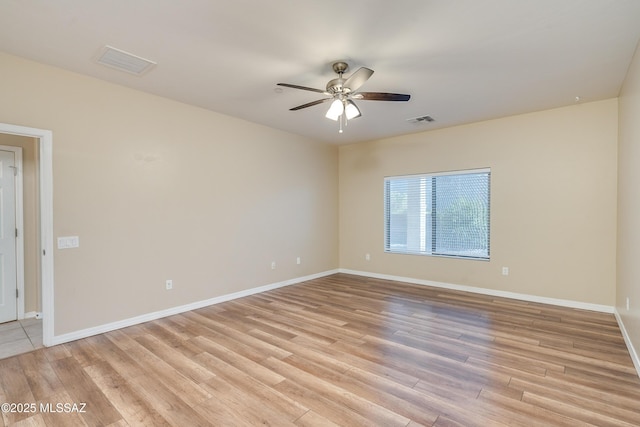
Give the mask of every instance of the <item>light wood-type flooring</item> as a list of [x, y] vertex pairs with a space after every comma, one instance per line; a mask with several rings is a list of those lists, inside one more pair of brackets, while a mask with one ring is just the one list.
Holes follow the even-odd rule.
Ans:
[[337, 274], [61, 345], [0, 360], [0, 402], [10, 402], [16, 412], [3, 412], [0, 425], [225, 426], [506, 426], [640, 426], [640, 382], [613, 315], [347, 275]]

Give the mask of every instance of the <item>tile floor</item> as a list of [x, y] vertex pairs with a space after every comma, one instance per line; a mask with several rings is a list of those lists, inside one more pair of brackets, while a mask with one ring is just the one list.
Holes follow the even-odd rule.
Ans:
[[34, 318], [33, 318], [0, 324], [0, 359], [27, 352], [39, 348], [43, 347], [42, 330], [42, 321]]

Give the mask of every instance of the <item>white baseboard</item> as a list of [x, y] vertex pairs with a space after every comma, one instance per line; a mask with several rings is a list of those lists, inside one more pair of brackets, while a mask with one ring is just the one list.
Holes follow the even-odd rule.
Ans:
[[630, 338], [627, 332], [623, 321], [617, 309], [615, 309], [614, 314], [624, 339], [626, 345], [628, 349], [630, 356], [635, 367], [639, 377], [640, 377], [640, 358], [634, 347]]
[[247, 296], [271, 290], [338, 273], [337, 269], [266, 285], [213, 298], [150, 313], [98, 326], [60, 335], [53, 336], [51, 345], [56, 345], [123, 328], [169, 316], [193, 310]]
[[508, 298], [526, 301], [580, 309], [614, 314], [614, 306], [609, 306], [582, 302], [570, 300], [551, 298], [511, 292], [495, 290], [484, 288], [461, 285], [404, 277], [374, 273], [344, 269], [340, 269], [340, 273], [350, 274], [388, 280], [399, 281], [414, 284], [442, 288], [480, 294], [492, 296]]

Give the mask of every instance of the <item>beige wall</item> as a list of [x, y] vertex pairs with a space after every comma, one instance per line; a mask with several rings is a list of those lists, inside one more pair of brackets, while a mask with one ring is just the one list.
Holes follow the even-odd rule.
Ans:
[[[616, 309], [633, 344], [636, 354], [640, 354], [640, 193], [640, 46], [636, 51], [633, 61], [629, 70], [619, 98], [619, 143], [618, 176], [618, 248]], [[627, 297], [629, 301], [629, 310], [625, 309]]]
[[[0, 53], [0, 122], [53, 130], [54, 236], [79, 235], [80, 248], [54, 251], [55, 288], [55, 335], [63, 334], [193, 302], [337, 268], [338, 197], [337, 148], [255, 124]], [[173, 279], [174, 290], [165, 291], [165, 279]], [[277, 262], [277, 269], [271, 270], [271, 261]], [[296, 265], [298, 255], [303, 263]]]
[[[53, 130], [54, 188], [54, 236], [79, 235], [80, 248], [55, 251], [55, 331], [58, 335], [267, 284], [338, 268], [364, 271], [606, 305], [615, 304], [616, 257], [617, 100], [609, 100], [337, 148], [244, 121], [0, 53], [0, 91], [0, 122]], [[492, 168], [491, 262], [395, 255], [383, 253], [383, 176], [483, 167]], [[174, 291], [163, 290], [166, 278], [174, 280]], [[510, 276], [500, 275], [502, 266], [510, 267]]]
[[40, 281], [40, 266], [39, 219], [38, 215], [39, 211], [38, 180], [38, 160], [37, 141], [33, 138], [4, 134], [0, 134], [0, 145], [22, 147], [23, 185], [24, 265], [24, 307], [25, 313], [32, 313], [41, 310]]
[[[608, 100], [394, 138], [340, 147], [340, 268], [561, 299], [612, 306], [615, 300], [617, 116], [617, 100]], [[456, 170], [491, 167], [491, 258], [489, 262], [425, 256], [389, 254], [383, 252], [383, 180], [384, 176]], [[502, 266], [510, 267], [510, 276], [501, 276]], [[365, 253], [371, 253], [371, 261], [365, 261]]]

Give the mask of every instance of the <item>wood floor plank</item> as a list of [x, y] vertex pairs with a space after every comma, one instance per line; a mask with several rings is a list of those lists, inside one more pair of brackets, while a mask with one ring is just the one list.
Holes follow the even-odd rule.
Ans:
[[422, 426], [458, 427], [513, 426], [640, 426], [640, 381], [614, 315], [345, 274], [336, 274], [94, 336], [0, 361], [0, 402], [44, 404], [60, 402], [87, 402], [87, 413], [3, 412], [0, 426], [177, 426]]
[[171, 424], [166, 420], [154, 409], [149, 404], [146, 400], [133, 390], [125, 378], [122, 377], [112, 366], [105, 362], [86, 367], [85, 369], [87, 373], [118, 411], [122, 416], [125, 422], [130, 425], [149, 426], [168, 426]]
[[[43, 423], [47, 425], [76, 427], [77, 426], [86, 426], [107, 425], [119, 422], [120, 418], [111, 423], [101, 424], [95, 424], [100, 417], [100, 415], [97, 416], [85, 417], [83, 413], [72, 411], [66, 413], [63, 406], [62, 411], [58, 411], [58, 404], [63, 404], [67, 403], [71, 404], [77, 401], [64, 390], [50, 397], [46, 400], [37, 402], [38, 406], [43, 405], [50, 405], [51, 410], [38, 410], [33, 418], [40, 416]], [[93, 410], [86, 406], [84, 410], [88, 412]]]
[[596, 427], [596, 425], [581, 421], [551, 410], [516, 399], [505, 399], [503, 395], [489, 390], [483, 390], [473, 404], [474, 409], [480, 407], [492, 413], [500, 419], [508, 419], [511, 425], [525, 427], [545, 427], [550, 426], [573, 427], [579, 426], [590, 427]]
[[308, 358], [325, 367], [340, 372], [345, 372], [350, 369], [352, 365], [334, 357], [325, 357], [325, 353], [320, 350], [330, 346], [320, 344], [315, 340], [302, 337], [296, 337], [290, 340], [284, 340], [277, 337], [270, 337], [258, 330], [248, 332], [253, 335], [261, 337], [271, 343], [290, 352], [289, 357], [295, 354]]
[[229, 365], [240, 369], [250, 375], [257, 380], [265, 384], [272, 385], [276, 384], [284, 380], [284, 377], [266, 368], [255, 360], [246, 357], [234, 351], [233, 346], [227, 347], [225, 342], [220, 343], [204, 337], [198, 337], [193, 340], [194, 344], [203, 349], [203, 354], [196, 356], [196, 360], [201, 361], [208, 356], [214, 356]]
[[302, 416], [295, 421], [295, 425], [301, 427], [340, 427], [336, 424], [324, 417], [311, 410], [309, 410]]
[[282, 360], [271, 358], [264, 362], [268, 366], [298, 385], [336, 402], [340, 402], [340, 405], [345, 407], [376, 425], [387, 426], [406, 426], [410, 420], [403, 416], [395, 413], [369, 400], [348, 391], [305, 370], [303, 370], [295, 366], [286, 359]]
[[36, 415], [28, 418], [17, 422], [11, 425], [18, 427], [43, 427], [47, 425], [45, 418], [44, 418], [41, 413]]
[[369, 372], [365, 377], [359, 376], [354, 372], [347, 372], [335, 371], [319, 364], [314, 363], [314, 358], [300, 357], [293, 355], [283, 361], [301, 370], [333, 384], [348, 392], [352, 393], [389, 410], [398, 415], [425, 425], [431, 425], [439, 415], [424, 405], [416, 405], [411, 398], [406, 400], [406, 396], [419, 394], [416, 390], [393, 383], [374, 379]]
[[66, 394], [70, 396], [70, 400], [57, 400], [53, 403], [86, 404], [86, 411], [80, 415], [90, 425], [97, 425], [113, 423], [121, 419], [122, 417], [109, 400], [87, 374], [79, 363], [72, 357], [55, 360], [52, 364], [53, 368], [59, 378], [64, 385]]
[[592, 389], [601, 391], [610, 396], [631, 396], [636, 397], [640, 402], [640, 388], [638, 384], [637, 376], [622, 375], [610, 376], [584, 370], [580, 370], [568, 367], [564, 373], [548, 372], [546, 376], [549, 378], [557, 378], [564, 382], [570, 386], [586, 386]]
[[[0, 387], [2, 390], [3, 401], [1, 403], [11, 403], [15, 404], [32, 403], [36, 401], [26, 376], [23, 374], [18, 357], [13, 357], [4, 360], [0, 368]], [[1, 414], [6, 425], [10, 425], [31, 416], [30, 412], [18, 411], [13, 411], [10, 409], [6, 411], [4, 409]]]
[[29, 385], [34, 398], [37, 400], [45, 400], [58, 393], [64, 390], [64, 386], [56, 374], [48, 359], [46, 357], [43, 351], [35, 351], [18, 356], [18, 360], [23, 373]]
[[[211, 398], [197, 406], [195, 409], [202, 417], [208, 420], [216, 420], [218, 425], [243, 426], [277, 426], [292, 427], [296, 425], [286, 420], [279, 420], [275, 422], [270, 418], [269, 411], [262, 408], [261, 405], [256, 405], [256, 401], [252, 398], [248, 397], [245, 399], [241, 398], [234, 390], [227, 388], [223, 388], [214, 384], [219, 382], [218, 378], [208, 381], [213, 393], [222, 395], [225, 398]], [[209, 425], [216, 425], [212, 423]]]
[[160, 340], [160, 338], [151, 335], [147, 335], [136, 339], [142, 346], [165, 362], [178, 372], [197, 384], [205, 382], [215, 376], [215, 375], [190, 359], [185, 356], [179, 351]]
[[[285, 423], [290, 424], [309, 410], [304, 406], [266, 384], [261, 382], [250, 375], [209, 354], [203, 353], [197, 357], [201, 363], [216, 372], [215, 380], [208, 381], [207, 385], [212, 386], [212, 393], [214, 397], [236, 407], [243, 408], [252, 407], [257, 412], [253, 415], [258, 419], [271, 420], [276, 425]], [[249, 406], [249, 400], [255, 402]]]
[[162, 354], [157, 355], [141, 345], [137, 347], [128, 349], [127, 353], [141, 365], [145, 368], [147, 374], [138, 376], [136, 378], [149, 375], [154, 376], [168, 386], [171, 391], [182, 398], [189, 405], [194, 406], [211, 397], [209, 393], [198, 384], [174, 369], [169, 362], [162, 359]]
[[370, 420], [366, 418], [327, 396], [323, 395], [299, 385], [294, 381], [287, 379], [274, 386], [275, 389], [300, 403], [326, 418], [332, 423], [342, 426], [372, 426], [373, 424]]
[[583, 421], [601, 427], [638, 427], [637, 423], [630, 423], [626, 421], [624, 416], [617, 415], [613, 417], [602, 413], [590, 406], [579, 406], [567, 402], [567, 399], [559, 400], [538, 395], [534, 393], [525, 392], [523, 396], [522, 402], [529, 403], [538, 408], [542, 408], [571, 419], [574, 424], [578, 421]]
[[52, 361], [57, 360], [63, 358], [71, 357], [71, 355], [67, 349], [64, 345], [60, 345], [41, 349], [44, 353], [48, 360]]
[[[192, 426], [196, 427], [212, 426], [211, 422], [204, 417], [199, 413], [190, 405], [182, 399], [182, 395], [169, 388], [166, 384], [159, 380], [153, 375], [144, 375], [135, 378], [127, 382], [135, 393], [142, 397], [147, 403], [152, 408], [156, 411], [173, 426]], [[201, 403], [207, 400], [202, 400]]]
[[640, 425], [640, 415], [637, 411], [640, 404], [640, 400], [637, 395], [633, 397], [619, 396], [611, 396], [605, 393], [578, 387], [574, 385], [562, 384], [557, 381], [543, 379], [534, 382], [517, 378], [513, 378], [509, 386], [523, 392], [523, 401], [526, 401], [528, 397], [532, 394], [550, 399], [554, 399], [579, 408], [586, 408], [591, 411], [627, 422], [633, 425]]
[[114, 331], [108, 334], [95, 336], [85, 339], [85, 343], [93, 348], [93, 351], [100, 354], [102, 358], [106, 361], [123, 377], [129, 379], [133, 379], [139, 376], [147, 375], [148, 371], [139, 364], [137, 360], [119, 346], [124, 341], [119, 336], [124, 334], [119, 331]]
[[[352, 369], [359, 368], [374, 375], [381, 376], [392, 379], [400, 384], [413, 387], [418, 380], [414, 376], [403, 373], [398, 370], [391, 367], [375, 363], [351, 353], [349, 350], [342, 351], [337, 347], [347, 341], [343, 340], [338, 343], [322, 347], [316, 347], [306, 346], [312, 348], [316, 351], [329, 356], [329, 358], [337, 363], [347, 363]], [[300, 349], [300, 344], [293, 343], [289, 344], [287, 341], [266, 333], [260, 330], [253, 330], [248, 333], [276, 345], [281, 346], [284, 348], [291, 345], [297, 345]]]
[[[184, 316], [195, 322], [203, 323], [210, 330], [207, 335], [221, 340], [225, 340], [227, 346], [232, 348], [235, 351], [250, 359], [259, 360], [269, 356], [282, 358], [290, 355], [290, 353], [262, 341], [256, 340], [246, 333], [253, 328], [245, 328], [241, 331], [229, 327], [225, 323], [215, 319], [192, 312], [193, 313], [185, 313]], [[234, 319], [233, 324], [238, 324]]]
[[90, 366], [97, 363], [103, 361], [100, 353], [93, 351], [88, 344], [88, 341], [72, 341], [74, 342], [67, 343], [63, 345], [75, 360], [83, 367]]

